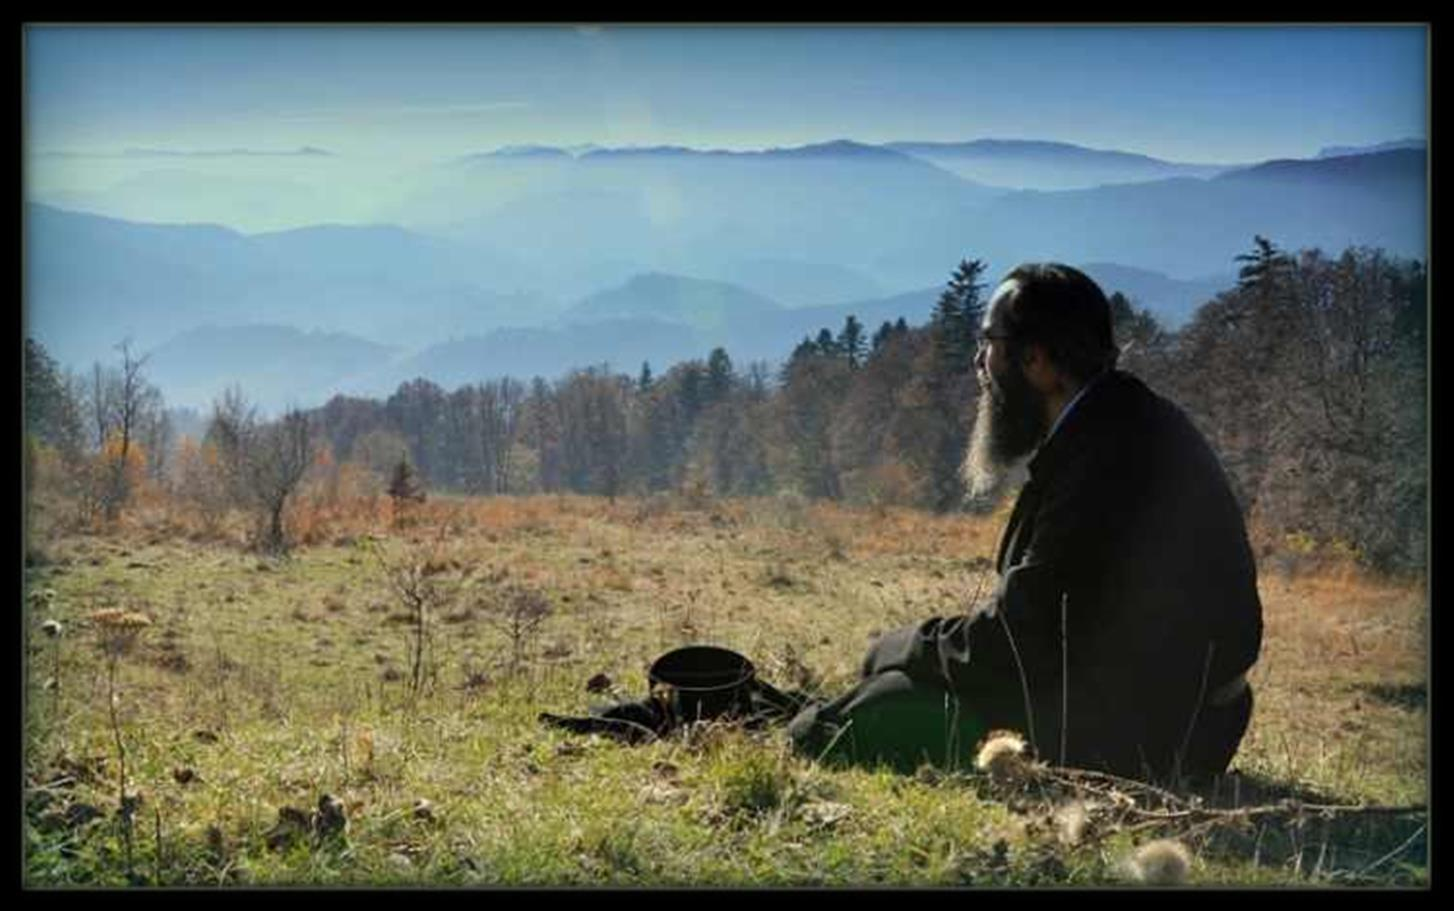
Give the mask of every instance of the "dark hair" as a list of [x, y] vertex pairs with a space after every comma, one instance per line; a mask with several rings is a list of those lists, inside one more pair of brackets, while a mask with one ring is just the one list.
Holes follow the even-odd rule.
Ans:
[[1055, 365], [1082, 383], [1115, 366], [1119, 355], [1113, 336], [1111, 309], [1106, 297], [1097, 284], [1081, 271], [1060, 263], [1027, 263], [1016, 267], [1002, 281], [1016, 281], [1016, 287], [1005, 302], [1004, 323], [1016, 348], [1033, 342], [1042, 345]]

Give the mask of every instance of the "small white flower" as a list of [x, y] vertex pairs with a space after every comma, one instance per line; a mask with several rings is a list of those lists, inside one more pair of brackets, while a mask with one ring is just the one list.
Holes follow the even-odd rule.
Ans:
[[54, 638], [60, 636], [63, 631], [63, 626], [57, 620], [51, 619], [47, 619], [41, 626], [42, 631], [49, 637]]

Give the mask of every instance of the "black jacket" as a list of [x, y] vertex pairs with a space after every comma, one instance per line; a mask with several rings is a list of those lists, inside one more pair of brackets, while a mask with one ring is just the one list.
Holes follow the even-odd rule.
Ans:
[[1219, 723], [1208, 698], [1252, 666], [1260, 650], [1262, 623], [1254, 563], [1240, 510], [1213, 450], [1182, 411], [1128, 374], [1112, 371], [1095, 382], [1029, 463], [1030, 479], [1021, 491], [998, 549], [999, 581], [991, 611], [971, 617], [935, 618], [869, 654], [867, 673], [897, 666], [922, 679], [936, 679], [961, 694], [990, 725], [1028, 731], [1042, 759], [1136, 775], [1167, 775], [1195, 726]]

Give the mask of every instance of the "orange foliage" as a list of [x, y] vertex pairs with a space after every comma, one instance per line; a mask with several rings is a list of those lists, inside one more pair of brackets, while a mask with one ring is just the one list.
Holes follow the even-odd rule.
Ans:
[[[139, 486], [145, 475], [147, 460], [146, 452], [139, 442], [133, 439], [126, 446], [124, 471], [128, 482], [133, 488]], [[110, 469], [123, 459], [123, 440], [120, 432], [114, 432], [108, 436], [101, 452], [101, 458], [104, 465]]]

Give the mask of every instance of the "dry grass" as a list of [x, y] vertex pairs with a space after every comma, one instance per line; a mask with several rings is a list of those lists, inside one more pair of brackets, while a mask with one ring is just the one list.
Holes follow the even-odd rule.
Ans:
[[[244, 549], [246, 518], [233, 516], [210, 535], [176, 504], [152, 501], [103, 533], [75, 533], [41, 512], [27, 584], [57, 591], [49, 609], [31, 608], [26, 770], [35, 796], [26, 880], [32, 884], [117, 883], [121, 857], [105, 820], [74, 825], [55, 815], [84, 804], [106, 809], [108, 778], [69, 774], [112, 754], [103, 669], [86, 616], [98, 608], [144, 609], [155, 621], [117, 675], [128, 772], [146, 801], [137, 816], [138, 869], [162, 883], [931, 883], [1070, 884], [1114, 881], [1124, 836], [1111, 833], [1072, 850], [966, 782], [825, 769], [782, 754], [780, 739], [723, 732], [630, 749], [541, 729], [536, 712], [581, 713], [593, 700], [584, 682], [604, 672], [624, 696], [644, 695], [649, 661], [671, 646], [708, 640], [749, 654], [767, 681], [835, 693], [852, 680], [871, 636], [897, 625], [964, 610], [991, 585], [990, 563], [1005, 515], [936, 517], [907, 510], [842, 508], [787, 499], [692, 502], [556, 497], [433, 498], [400, 520], [379, 500], [304, 507], [293, 529], [306, 542], [286, 561], [261, 560]], [[1263, 572], [1267, 643], [1253, 676], [1258, 710], [1236, 766], [1276, 793], [1316, 793], [1342, 803], [1410, 804], [1427, 800], [1426, 598], [1420, 589], [1327, 569], [1309, 576]], [[407, 695], [408, 639], [369, 548], [401, 555], [443, 539], [430, 570], [461, 592], [434, 620], [433, 687], [415, 701]], [[1192, 882], [1309, 882], [1308, 863], [1272, 859], [1271, 839], [1220, 853], [1203, 837]], [[512, 643], [490, 613], [510, 586], [541, 592], [552, 604], [521, 673], [511, 674]], [[349, 808], [345, 841], [266, 848], [282, 807], [310, 814], [326, 791]], [[53, 617], [62, 623], [60, 691], [43, 688], [55, 665], [40, 624]], [[1392, 877], [1408, 850], [1379, 868], [1394, 881], [1418, 881], [1426, 861]], [[151, 843], [154, 813], [164, 831], [160, 856]], [[419, 799], [431, 801], [430, 820], [413, 813]]]

